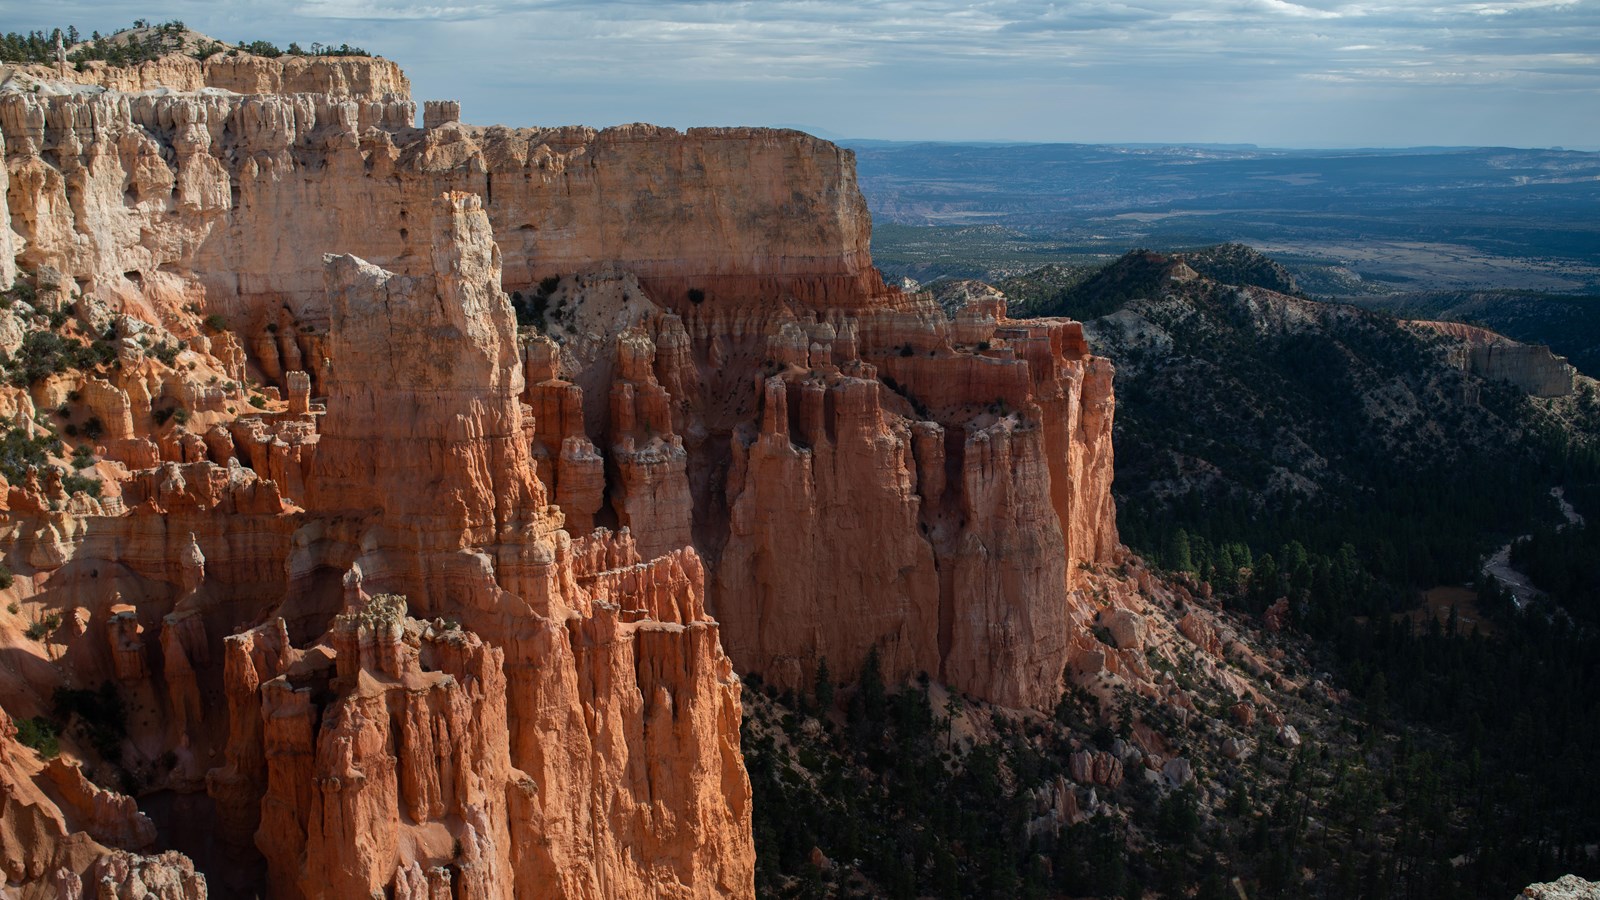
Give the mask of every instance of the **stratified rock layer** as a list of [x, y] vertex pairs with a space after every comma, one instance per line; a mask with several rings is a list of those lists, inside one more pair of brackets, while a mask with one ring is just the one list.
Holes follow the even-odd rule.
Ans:
[[[847, 679], [874, 646], [894, 677], [924, 672], [1003, 705], [1049, 707], [1060, 684], [1069, 596], [1079, 566], [1110, 561], [1116, 545], [1110, 497], [1110, 365], [1089, 355], [1075, 322], [1006, 320], [1002, 298], [979, 296], [950, 320], [926, 297], [886, 289], [866, 255], [870, 225], [848, 152], [794, 131], [653, 129], [466, 129], [441, 111], [419, 132], [409, 101], [284, 97], [132, 97], [110, 94], [94, 98], [0, 97], [13, 174], [40, 202], [14, 216], [28, 263], [49, 262], [98, 289], [127, 284], [129, 273], [186, 272], [172, 288], [273, 340], [246, 341], [267, 378], [303, 368], [325, 394], [326, 367], [373, 373], [369, 333], [335, 346], [316, 336], [343, 313], [313, 262], [326, 251], [350, 252], [389, 272], [426, 277], [435, 262], [423, 219], [441, 185], [481, 195], [515, 296], [539, 313], [558, 345], [522, 397], [534, 409], [534, 457], [578, 525], [628, 525], [649, 555], [691, 540], [711, 564], [710, 592], [737, 664], [786, 685], [803, 686], [820, 657]], [[55, 194], [97, 152], [122, 179], [84, 179], [79, 204], [106, 236], [83, 247]], [[444, 364], [423, 352], [370, 379], [374, 390], [399, 392]], [[428, 519], [490, 482], [469, 480], [441, 498], [389, 497]], [[356, 469], [320, 482], [338, 491], [368, 491]], [[500, 497], [495, 526], [526, 504], [515, 494]], [[493, 433], [506, 437], [504, 410], [488, 413]], [[380, 415], [376, 395], [359, 415]], [[331, 458], [367, 465], [343, 449]]]
[[1487, 329], [1453, 322], [1431, 321], [1412, 321], [1412, 328], [1440, 334], [1455, 344], [1450, 350], [1452, 361], [1460, 368], [1487, 379], [1507, 381], [1525, 393], [1539, 397], [1562, 397], [1572, 394], [1576, 370], [1564, 357], [1556, 356], [1547, 346], [1527, 344], [1512, 340]]
[[1050, 709], [1071, 678], [1108, 666], [1139, 674], [1138, 651], [1102, 652], [1087, 630], [1105, 605], [1104, 566], [1120, 559], [1111, 500], [1112, 367], [1089, 354], [1078, 322], [1008, 319], [1002, 296], [981, 293], [949, 315], [928, 296], [885, 288], [868, 257], [869, 221], [849, 152], [799, 132], [746, 129], [469, 129], [453, 104], [430, 104], [421, 130], [400, 76], [375, 65], [304, 71], [322, 94], [262, 94], [295, 83], [286, 68], [241, 94], [0, 93], [12, 250], [23, 271], [53, 274], [87, 336], [108, 335], [117, 362], [0, 392], [0, 413], [26, 429], [45, 408], [93, 419], [105, 493], [69, 495], [58, 473], [8, 487], [6, 523], [29, 616], [61, 609], [64, 625], [28, 649], [29, 679], [0, 687], [6, 709], [40, 710], [54, 685], [111, 685], [140, 714], [125, 747], [156, 783], [200, 804], [202, 834], [173, 839], [236, 892], [265, 881], [276, 896], [748, 896], [754, 891], [748, 786], [739, 752], [739, 668], [783, 687], [809, 688], [822, 659], [837, 679], [852, 679], [872, 655], [890, 681], [922, 674], [1001, 706]]
[[[646, 285], [683, 303], [689, 286], [711, 297], [771, 300], [787, 292], [828, 305], [861, 306], [885, 292], [868, 255], [870, 225], [848, 151], [799, 132], [737, 129], [676, 130], [637, 125], [608, 129], [474, 130], [453, 122], [416, 130], [416, 107], [404, 93], [251, 95], [83, 94], [52, 96], [0, 93], [0, 128], [6, 138], [21, 262], [29, 267], [48, 265], [98, 291], [134, 293], [159, 272], [186, 275], [192, 299], [259, 327], [272, 311], [285, 304], [304, 319], [326, 315], [319, 256], [346, 251], [402, 275], [427, 270], [426, 223], [432, 198], [442, 189], [467, 190], [482, 196], [505, 257], [507, 285], [520, 289], [545, 278], [615, 262], [635, 273]], [[93, 241], [75, 238], [91, 222]]]
[[130, 66], [110, 65], [102, 61], [87, 61], [81, 66], [30, 65], [19, 67], [20, 75], [38, 81], [64, 81], [128, 93], [155, 90], [193, 92], [208, 88], [240, 94], [271, 95], [298, 93], [376, 97], [386, 94], [409, 96], [410, 84], [397, 63], [379, 58], [351, 56], [325, 57], [286, 56], [269, 58], [245, 53], [223, 54], [200, 60], [184, 54], [172, 54]]

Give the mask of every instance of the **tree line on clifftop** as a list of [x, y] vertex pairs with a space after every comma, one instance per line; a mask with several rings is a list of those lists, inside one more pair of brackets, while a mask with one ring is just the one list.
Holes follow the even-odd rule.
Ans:
[[[305, 49], [296, 41], [283, 48], [264, 40], [241, 40], [232, 48], [216, 41], [187, 42], [192, 36], [182, 21], [174, 20], [153, 25], [142, 18], [128, 28], [104, 36], [97, 30], [85, 38], [75, 26], [0, 35], [0, 61], [28, 64], [54, 64], [57, 60], [56, 50], [58, 38], [65, 51], [66, 60], [81, 69], [86, 62], [101, 61], [113, 66], [131, 66], [157, 59], [172, 53], [187, 53], [201, 60], [220, 54], [235, 55], [241, 53], [272, 58], [287, 56], [372, 56], [367, 50], [344, 43], [336, 46], [313, 42]], [[122, 36], [128, 31], [139, 31], [137, 35]]]

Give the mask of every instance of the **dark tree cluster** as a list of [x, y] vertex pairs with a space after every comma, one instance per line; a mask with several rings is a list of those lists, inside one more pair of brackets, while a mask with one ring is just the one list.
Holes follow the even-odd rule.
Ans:
[[[1119, 528], [1126, 543], [1160, 566], [1208, 580], [1235, 609], [1254, 615], [1286, 597], [1293, 626], [1367, 709], [1366, 720], [1349, 724], [1362, 749], [1309, 769], [1306, 782], [1335, 780], [1304, 800], [1329, 849], [1294, 841], [1294, 827], [1252, 846], [1270, 856], [1253, 896], [1304, 896], [1291, 873], [1312, 868], [1329, 896], [1432, 897], [1511, 895], [1523, 885], [1571, 872], [1600, 875], [1600, 860], [1584, 850], [1600, 840], [1600, 775], [1583, 762], [1600, 736], [1600, 539], [1591, 525], [1564, 524], [1547, 492], [1558, 485], [1590, 523], [1600, 514], [1600, 419], [1582, 393], [1559, 415], [1504, 385], [1472, 381], [1445, 364], [1436, 346], [1384, 316], [1327, 310], [1318, 328], [1265, 333], [1248, 319], [1231, 288], [1202, 284], [1162, 289], [1179, 295], [1193, 317], [1169, 325], [1177, 349], [1164, 359], [1134, 358], [1118, 376]], [[1487, 552], [1521, 532], [1533, 533], [1513, 545], [1513, 561], [1551, 594], [1546, 602], [1520, 604], [1492, 581], [1480, 584], [1473, 621], [1412, 615], [1421, 588], [1477, 581]], [[1175, 484], [1172, 459], [1203, 459], [1223, 476], [1158, 493], [1148, 486]], [[1373, 416], [1372, 387], [1379, 384], [1416, 404], [1406, 415]], [[1312, 478], [1316, 490], [1295, 493], [1266, 489], [1286, 475]], [[1122, 268], [1143, 272], [1147, 260], [1138, 255]], [[1302, 446], [1315, 454], [1296, 457], [1285, 448]]]
[[182, 21], [174, 20], [156, 24], [140, 19], [129, 28], [105, 36], [97, 31], [85, 38], [75, 26], [24, 33], [12, 32], [0, 36], [0, 60], [19, 63], [55, 63], [58, 36], [65, 50], [67, 62], [80, 66], [90, 61], [101, 61], [113, 66], [133, 66], [175, 53], [188, 53], [202, 60], [220, 54], [236, 55], [242, 53], [273, 58], [284, 56], [372, 56], [368, 51], [343, 42], [337, 45], [312, 42], [307, 49], [292, 41], [285, 50], [266, 40], [240, 40], [233, 49], [215, 41], [192, 43], [192, 35]]

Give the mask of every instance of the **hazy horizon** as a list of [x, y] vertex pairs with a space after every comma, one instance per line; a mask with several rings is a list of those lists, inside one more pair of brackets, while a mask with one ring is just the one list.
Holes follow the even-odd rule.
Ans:
[[1197, 5], [1168, 0], [1037, 0], [844, 2], [840, 0], [661, 0], [460, 0], [453, 4], [341, 0], [249, 4], [177, 0], [154, 9], [122, 0], [56, 3], [50, 8], [2, 0], [6, 31], [72, 26], [109, 32], [139, 19], [175, 20], [225, 41], [354, 43], [405, 66], [417, 99], [460, 99], [465, 120], [477, 124], [602, 126], [640, 121], [670, 126], [745, 125], [801, 127], [832, 139], [1009, 143], [1162, 144], [1252, 144], [1263, 149], [1358, 149], [1492, 146], [1600, 150], [1600, 4], [1568, 0], [1511, 0], [1442, 6], [1430, 1], [1239, 0]]
[[824, 133], [795, 124], [780, 124], [771, 127], [802, 130], [831, 141], [847, 144], [943, 144], [981, 146], [1019, 146], [1068, 145], [1131, 148], [1184, 148], [1296, 153], [1362, 153], [1413, 153], [1500, 149], [1535, 151], [1600, 153], [1600, 146], [1533, 146], [1506, 144], [1406, 145], [1382, 146], [1351, 145], [1345, 146], [1314, 146], [1264, 145], [1247, 142], [1195, 141], [1178, 139], [1129, 141], [1115, 140], [1022, 140], [984, 139], [980, 140], [864, 137]]

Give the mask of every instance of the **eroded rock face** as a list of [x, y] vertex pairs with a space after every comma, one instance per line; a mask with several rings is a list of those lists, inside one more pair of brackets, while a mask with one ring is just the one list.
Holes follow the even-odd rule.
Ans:
[[[1157, 692], [1139, 646], [1138, 589], [1105, 573], [1120, 557], [1111, 502], [1111, 365], [1090, 355], [1077, 322], [1009, 319], [998, 294], [976, 294], [950, 317], [927, 296], [886, 289], [867, 257], [869, 222], [848, 151], [796, 132], [743, 129], [471, 129], [445, 104], [414, 129], [414, 106], [374, 67], [365, 83], [318, 94], [0, 96], [11, 228], [24, 269], [55, 268], [90, 315], [115, 323], [117, 368], [0, 395], [0, 412], [22, 423], [71, 399], [100, 422], [107, 494], [67, 496], [59, 476], [9, 487], [5, 528], [30, 568], [18, 582], [31, 610], [83, 609], [29, 657], [38, 688], [0, 684], [0, 700], [37, 710], [44, 686], [111, 683], [142, 711], [129, 745], [172, 757], [155, 782], [207, 805], [202, 867], [283, 897], [751, 896], [754, 866], [735, 667], [783, 687], [810, 688], [819, 661], [849, 680], [874, 652], [889, 681], [921, 674], [1005, 707], [1051, 709], [1070, 677], [1102, 673]], [[1123, 597], [1115, 648], [1090, 635], [1108, 594]], [[1059, 797], [1039, 800], [1063, 821], [1075, 815]], [[65, 868], [89, 878], [91, 853]]]
[[[23, 265], [51, 266], [105, 294], [137, 295], [159, 271], [190, 276], [181, 292], [253, 331], [285, 304], [301, 319], [320, 319], [326, 312], [320, 256], [329, 252], [350, 253], [399, 274], [427, 272], [427, 222], [433, 197], [444, 188], [480, 194], [504, 255], [508, 287], [528, 290], [545, 278], [617, 263], [632, 272], [652, 291], [686, 308], [689, 289], [714, 300], [767, 300], [790, 293], [819, 305], [860, 306], [886, 292], [869, 261], [869, 217], [854, 180], [852, 153], [799, 132], [739, 128], [676, 130], [637, 125], [607, 129], [481, 130], [448, 121], [417, 130], [415, 105], [404, 92], [360, 91], [274, 95], [0, 94], [0, 126], [10, 158], [13, 230], [20, 234]], [[95, 241], [76, 241], [80, 219], [94, 222]]]
[[[314, 897], [431, 890], [447, 882], [458, 897], [643, 896], [661, 889], [688, 897], [749, 896], [754, 887], [748, 787], [738, 749], [739, 687], [703, 607], [703, 574], [692, 549], [644, 561], [631, 544], [575, 550], [535, 474], [522, 422], [522, 373], [486, 216], [475, 195], [447, 194], [436, 203], [434, 275], [397, 277], [348, 256], [328, 260], [333, 308], [328, 347], [338, 360], [329, 377], [328, 418], [308, 493], [309, 510], [340, 513], [345, 528], [319, 532], [329, 544], [309, 547], [300, 566], [320, 567], [355, 556], [343, 580], [344, 611], [296, 664], [242, 658], [255, 641], [234, 644], [244, 682], [281, 670], [259, 689], [266, 751], [261, 761], [242, 754], [219, 784], [265, 785], [257, 835], [277, 897]], [[410, 619], [399, 594], [367, 594], [407, 585], [437, 619], [429, 626]], [[427, 336], [412, 347], [385, 337], [397, 334]], [[433, 480], [429, 493], [413, 490], [423, 477]]]
[[[401, 895], [427, 884], [450, 884], [459, 897], [568, 896], [647, 896], [667, 884], [678, 896], [749, 896], [753, 859], [749, 847], [748, 786], [731, 798], [722, 778], [743, 779], [737, 747], [721, 729], [738, 724], [738, 695], [722, 658], [720, 668], [702, 669], [697, 657], [716, 659], [714, 625], [687, 607], [688, 621], [638, 618], [600, 600], [593, 618], [538, 638], [561, 644], [575, 631], [583, 640], [562, 654], [570, 666], [564, 679], [533, 676], [531, 696], [508, 684], [504, 653], [454, 625], [406, 618], [404, 597], [380, 595], [337, 620], [325, 646], [260, 691], [266, 731], [266, 803], [256, 841], [267, 858], [274, 894], [283, 897], [363, 896], [392, 889]], [[572, 702], [572, 709], [532, 707], [539, 697]], [[613, 685], [603, 696], [584, 684], [592, 677]], [[678, 598], [690, 601], [691, 582], [679, 581]], [[324, 706], [311, 697], [326, 690], [335, 698]], [[647, 581], [660, 579], [654, 571], [634, 571]]]
[[[111, 858], [115, 849], [141, 849], [155, 840], [155, 827], [149, 818], [140, 813], [133, 798], [101, 789], [83, 776], [78, 767], [58, 758], [45, 762], [17, 740], [18, 730], [10, 716], [0, 708], [0, 861], [7, 882], [14, 884], [51, 879], [60, 869], [72, 874], [100, 858]], [[204, 897], [204, 879], [199, 878], [197, 896]]]
[[188, 92], [211, 88], [242, 94], [279, 94], [302, 93], [374, 97], [386, 94], [409, 95], [409, 82], [398, 65], [385, 59], [365, 57], [264, 57], [246, 54], [216, 55], [202, 61], [185, 54], [173, 54], [131, 66], [113, 66], [101, 61], [88, 61], [80, 68], [74, 64], [64, 70], [48, 65], [19, 66], [20, 76], [37, 81], [66, 81], [127, 93], [164, 89]]
[[784, 685], [802, 687], [819, 657], [851, 678], [870, 647], [877, 646], [887, 672], [898, 678], [923, 672], [974, 696], [1011, 706], [1044, 707], [1054, 702], [1067, 656], [1069, 598], [1079, 566], [1110, 561], [1116, 548], [1110, 501], [1110, 368], [1085, 352], [1076, 322], [1010, 323], [1000, 310], [983, 310], [996, 326], [971, 347], [953, 339], [942, 320], [925, 314], [926, 298], [906, 298], [910, 314], [892, 309], [831, 323], [771, 325], [763, 355], [778, 364], [754, 386], [760, 422], [736, 426], [726, 485], [731, 514], [715, 594], [734, 657]]
[[327, 258], [330, 330], [327, 351], [334, 362], [327, 386], [330, 415], [323, 427], [307, 492], [308, 508], [322, 510], [379, 510], [392, 524], [416, 530], [415, 543], [437, 539], [458, 547], [462, 531], [470, 542], [489, 543], [502, 533], [518, 530], [541, 514], [545, 498], [535, 476], [521, 421], [522, 374], [510, 304], [499, 288], [500, 260], [477, 196], [454, 195], [433, 218], [433, 274], [399, 277], [349, 255]]
[[[1045, 708], [1053, 703], [1066, 653], [1067, 601], [1080, 565], [1110, 562], [1117, 548], [1110, 496], [1111, 366], [1089, 355], [1076, 322], [1007, 320], [1002, 296], [975, 296], [949, 320], [930, 298], [886, 289], [866, 256], [870, 224], [848, 152], [792, 131], [626, 129], [467, 129], [442, 110], [418, 131], [408, 101], [321, 97], [136, 97], [108, 94], [93, 98], [0, 96], [0, 122], [13, 153], [15, 228], [27, 238], [24, 260], [49, 263], [132, 306], [154, 309], [188, 296], [246, 330], [251, 361], [286, 390], [292, 370], [360, 417], [386, 418], [421, 389], [434, 405], [407, 422], [327, 421], [314, 455], [302, 435], [231, 431], [237, 454], [297, 502], [398, 512], [408, 502], [422, 531], [496, 505], [474, 528], [506, 528], [536, 501], [522, 474], [502, 486], [491, 474], [533, 467], [578, 533], [594, 525], [629, 526], [648, 556], [691, 541], [710, 563], [709, 593], [740, 667], [798, 688], [823, 656], [846, 679], [875, 646], [893, 678], [923, 672], [997, 703]], [[496, 264], [520, 301], [537, 306], [556, 347], [538, 351], [540, 373], [515, 389], [532, 408], [532, 463], [523, 462], [503, 393], [485, 413], [485, 455], [437, 498], [370, 484], [371, 459], [413, 457], [407, 483], [451, 448], [453, 370], [421, 341], [391, 358], [372, 349], [386, 337], [360, 327], [375, 320], [343, 298], [372, 286], [402, 306], [431, 294], [439, 262], [428, 209], [441, 185], [479, 194], [499, 251], [495, 260], [451, 260], [468, 268]], [[511, 319], [480, 319], [490, 307], [463, 297], [463, 317], [449, 325], [477, 347], [486, 329], [508, 336]], [[105, 227], [89, 246], [73, 239], [63, 184], [82, 177], [80, 208]], [[508, 373], [519, 350], [505, 341], [501, 357], [471, 363]], [[386, 430], [385, 449], [364, 456], [349, 443]], [[353, 258], [335, 264], [331, 291], [316, 260], [334, 250]], [[91, 156], [122, 179], [85, 177]], [[430, 611], [429, 589], [414, 584], [407, 595]]]
[[1453, 322], [1431, 321], [1411, 321], [1409, 325], [1420, 331], [1436, 333], [1450, 340], [1453, 345], [1448, 352], [1453, 363], [1460, 368], [1488, 379], [1507, 381], [1523, 392], [1538, 397], [1562, 397], [1572, 394], [1576, 370], [1564, 357], [1556, 356], [1547, 346], [1527, 344], [1512, 340], [1487, 329]]
[[[222, 867], [228, 892], [267, 887], [279, 897], [418, 896], [750, 897], [754, 891], [749, 791], [739, 750], [740, 688], [704, 604], [704, 570], [692, 547], [643, 558], [631, 535], [598, 531], [574, 543], [535, 472], [519, 347], [487, 218], [477, 196], [447, 193], [430, 208], [428, 273], [400, 276], [346, 255], [327, 259], [330, 319], [320, 346], [333, 360], [320, 377], [327, 399], [313, 404], [296, 375], [288, 407], [247, 417], [195, 445], [194, 462], [157, 462], [121, 482], [123, 513], [52, 511], [63, 500], [58, 479], [27, 484], [11, 509], [16, 526], [48, 565], [42, 603], [55, 591], [84, 605], [54, 638], [83, 683], [108, 680], [149, 719], [129, 741], [176, 748], [164, 782], [178, 792], [206, 791], [216, 818], [205, 852], [248, 865]], [[198, 876], [108, 854], [96, 840], [139, 849], [156, 835], [136, 806], [55, 763], [26, 779], [46, 778], [65, 807], [43, 795], [8, 818], [25, 831], [8, 857], [24, 882], [61, 876], [64, 891], [112, 876], [181, 898]], [[57, 862], [74, 830], [86, 850]], [[236, 457], [248, 451], [252, 464], [279, 476], [268, 482]], [[277, 484], [296, 485], [293, 505], [277, 494]], [[103, 598], [92, 581], [114, 572]], [[286, 435], [302, 455], [285, 461]]]
[[148, 856], [117, 850], [100, 857], [89, 870], [87, 876], [80, 876], [68, 870], [59, 870], [56, 877], [56, 896], [63, 900], [102, 900], [106, 898], [158, 898], [162, 900], [205, 900], [211, 895], [204, 876], [196, 870], [193, 862], [182, 855], [171, 851]]

